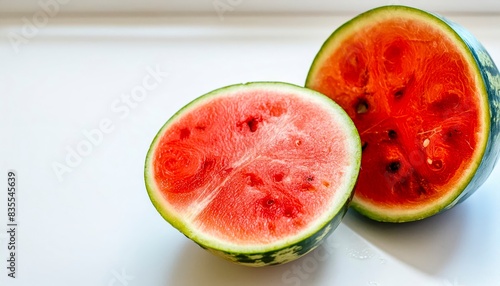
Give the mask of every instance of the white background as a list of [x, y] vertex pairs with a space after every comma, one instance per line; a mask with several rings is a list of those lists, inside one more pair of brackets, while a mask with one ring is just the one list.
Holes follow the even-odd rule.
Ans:
[[[148, 199], [143, 181], [143, 163], [149, 144], [158, 130], [173, 113], [194, 98], [216, 88], [235, 83], [264, 80], [283, 81], [303, 85], [311, 61], [326, 37], [337, 27], [365, 7], [367, 1], [338, 2], [346, 14], [329, 14], [336, 6], [327, 1], [311, 1], [325, 6], [298, 4], [260, 4], [244, 1], [220, 15], [208, 0], [192, 8], [203, 13], [194, 15], [116, 15], [92, 14], [89, 18], [83, 11], [133, 11], [134, 3], [118, 6], [112, 1], [98, 9], [94, 1], [61, 3], [58, 11], [44, 22], [34, 20], [41, 7], [1, 0], [0, 37], [0, 187], [0, 281], [0, 285], [117, 285], [121, 286], [236, 285], [365, 285], [372, 286], [403, 285], [500, 285], [500, 222], [499, 205], [500, 169], [496, 168], [486, 183], [467, 201], [448, 212], [421, 222], [397, 225], [370, 222], [350, 211], [342, 223], [323, 247], [302, 259], [277, 267], [254, 269], [231, 264], [205, 252], [174, 229], [160, 217]], [[425, 1], [425, 5], [445, 10], [445, 15], [469, 29], [482, 41], [496, 62], [500, 63], [500, 17], [495, 13], [467, 15], [455, 13], [458, 7], [495, 8], [498, 2], [462, 2], [451, 5], [451, 1]], [[18, 279], [7, 278], [6, 198], [6, 172], [14, 168], [18, 174]], [[84, 134], [97, 129], [102, 120], [111, 121], [112, 127], [60, 181], [52, 165], [64, 162], [70, 152], [88, 141]], [[142, 86], [152, 69], [161, 71], [158, 83], [127, 113], [123, 112], [123, 96]], [[174, 11], [185, 11], [187, 2], [167, 1]], [[283, 13], [260, 15], [253, 10], [265, 6], [269, 11], [283, 9]], [[166, 4], [150, 0], [160, 11], [166, 11]], [[322, 11], [322, 15], [299, 14], [303, 11]], [[139, 11], [156, 10], [152, 5]]]
[[[95, 13], [100, 14], [114, 14], [127, 13], [131, 14], [144, 13], [176, 13], [180, 12], [190, 14], [194, 13], [211, 14], [214, 10], [214, 4], [224, 3], [237, 7], [234, 12], [238, 14], [249, 13], [324, 13], [359, 12], [377, 6], [392, 4], [416, 5], [421, 8], [441, 12], [474, 13], [482, 12], [491, 13], [500, 11], [500, 2], [496, 0], [477, 0], [473, 1], [457, 0], [422, 0], [418, 1], [400, 0], [311, 0], [304, 1], [296, 0], [141, 0], [109, 0], [105, 1], [95, 0], [59, 0], [58, 3], [65, 3], [61, 13], [75, 14], [73, 13], [91, 14]], [[38, 10], [41, 2], [45, 2], [49, 0], [35, 1], [0, 0], [0, 13], [32, 13]]]

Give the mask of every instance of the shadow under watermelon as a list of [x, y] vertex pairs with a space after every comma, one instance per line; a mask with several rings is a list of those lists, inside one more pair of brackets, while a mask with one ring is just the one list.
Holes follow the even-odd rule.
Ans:
[[[333, 260], [324, 248], [319, 247], [312, 252], [299, 259], [285, 264], [258, 268], [239, 265], [230, 262], [216, 256], [201, 248], [193, 242], [186, 240], [177, 264], [168, 274], [166, 286], [190, 286], [194, 285], [215, 286], [253, 286], [257, 285], [261, 286], [300, 285], [316, 286], [325, 285], [321, 279], [332, 267]], [[324, 257], [323, 261], [314, 261], [318, 257]]]
[[430, 275], [436, 274], [446, 267], [453, 258], [455, 252], [461, 245], [461, 238], [465, 231], [468, 212], [469, 210], [463, 203], [454, 208], [445, 212], [423, 220], [398, 224], [399, 223], [384, 223], [373, 221], [359, 214], [353, 210], [349, 210], [343, 221], [346, 226], [361, 236], [367, 241], [382, 251], [407, 264], [410, 266]]

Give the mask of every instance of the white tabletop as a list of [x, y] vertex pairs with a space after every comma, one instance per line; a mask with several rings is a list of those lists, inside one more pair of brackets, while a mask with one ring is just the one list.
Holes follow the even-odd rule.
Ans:
[[[33, 23], [33, 19], [0, 18], [0, 184], [3, 190], [0, 196], [0, 285], [111, 285], [214, 286], [237, 285], [366, 285], [370, 286], [407, 285], [500, 285], [500, 208], [500, 166], [495, 169], [486, 183], [468, 200], [450, 211], [424, 221], [399, 225], [370, 222], [351, 211], [324, 245], [316, 251], [292, 263], [274, 267], [256, 269], [231, 264], [202, 250], [163, 220], [149, 201], [143, 182], [143, 164], [148, 147], [157, 131], [173, 113], [194, 98], [214, 89], [230, 84], [253, 81], [282, 81], [303, 85], [311, 62], [323, 42], [332, 31], [351, 16], [246, 16], [232, 17], [229, 13], [222, 16], [186, 17], [77, 18], [55, 17]], [[500, 16], [449, 16], [470, 30], [484, 43], [496, 62], [500, 64]], [[8, 240], [7, 223], [7, 172], [10, 168], [17, 172], [17, 250], [16, 279], [7, 277]]]

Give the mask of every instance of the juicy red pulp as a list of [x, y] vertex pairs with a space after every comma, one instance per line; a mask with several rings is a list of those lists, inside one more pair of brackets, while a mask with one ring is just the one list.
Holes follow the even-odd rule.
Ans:
[[341, 122], [335, 122], [325, 109], [300, 98], [284, 96], [274, 92], [264, 91], [241, 92], [236, 96], [219, 97], [197, 105], [177, 118], [159, 140], [153, 159], [154, 179], [162, 195], [175, 211], [191, 224], [193, 228], [220, 239], [240, 243], [265, 243], [296, 234], [306, 228], [331, 206], [331, 202], [336, 192], [347, 178], [342, 167], [351, 165], [352, 159], [348, 152], [347, 137], [345, 127]]
[[342, 106], [353, 120], [360, 134], [363, 146], [361, 170], [355, 194], [359, 198], [373, 202], [377, 205], [399, 205], [408, 206], [433, 200], [443, 195], [453, 184], [472, 157], [477, 144], [477, 134], [481, 125], [474, 74], [462, 54], [458, 52], [453, 42], [441, 31], [421, 21], [400, 18], [382, 21], [356, 31], [347, 37], [318, 68], [308, 86], [329, 96]]

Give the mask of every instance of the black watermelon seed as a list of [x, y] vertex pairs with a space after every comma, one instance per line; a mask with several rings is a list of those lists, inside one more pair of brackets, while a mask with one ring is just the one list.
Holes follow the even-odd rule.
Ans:
[[390, 163], [386, 166], [386, 170], [391, 173], [395, 173], [400, 169], [401, 165], [399, 161], [395, 161]]

